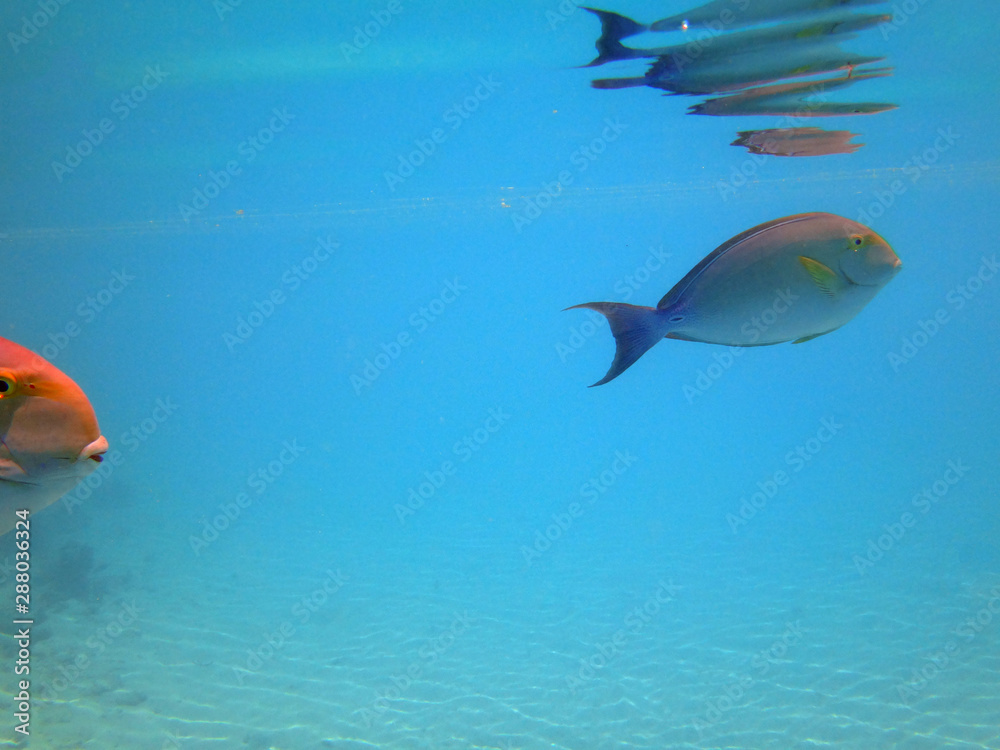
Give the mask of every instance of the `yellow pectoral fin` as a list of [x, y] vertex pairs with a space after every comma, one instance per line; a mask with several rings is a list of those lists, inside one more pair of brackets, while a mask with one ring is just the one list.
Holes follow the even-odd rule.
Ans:
[[844, 281], [832, 270], [824, 264], [810, 258], [803, 256], [799, 256], [798, 259], [819, 289], [830, 298], [834, 298], [837, 294], [843, 290], [846, 285]]

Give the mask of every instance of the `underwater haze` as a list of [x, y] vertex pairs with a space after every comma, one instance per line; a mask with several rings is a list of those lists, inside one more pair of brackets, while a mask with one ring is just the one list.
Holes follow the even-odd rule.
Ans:
[[[172, 4], [13, 0], [1, 10], [0, 335], [40, 354], [85, 390], [111, 448], [97, 470], [60, 501], [30, 517], [31, 636], [18, 639], [16, 534], [0, 537], [0, 599], [5, 605], [0, 747], [211, 750], [815, 748], [1000, 748], [1000, 464], [996, 369], [1000, 360], [1000, 149], [995, 2], [908, 0], [858, 8], [891, 16], [843, 45], [894, 70], [830, 93], [830, 100], [898, 105], [869, 115], [800, 118], [797, 126], [855, 133], [853, 153], [782, 157], [731, 145], [743, 132], [785, 127], [778, 116], [689, 116], [698, 99], [641, 86], [601, 91], [592, 79], [641, 76], [649, 60], [620, 60], [590, 70], [601, 22], [569, 1], [466, 3], [354, 0], [339, 3], [194, 0]], [[902, 260], [902, 270], [843, 328], [805, 343], [741, 348], [667, 338], [613, 381], [597, 387], [617, 351], [606, 319], [578, 304], [608, 300], [652, 307], [707, 254], [741, 232], [784, 216], [830, 212], [871, 228]], [[678, 0], [620, 0], [602, 7], [646, 24], [687, 10]], [[685, 43], [692, 30], [630, 36], [634, 49]]]

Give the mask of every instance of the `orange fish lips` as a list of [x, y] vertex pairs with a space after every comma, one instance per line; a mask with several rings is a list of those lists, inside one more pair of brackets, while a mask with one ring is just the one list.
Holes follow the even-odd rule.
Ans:
[[96, 463], [101, 463], [109, 447], [108, 440], [102, 435], [84, 448], [77, 458], [78, 463], [90, 460]]

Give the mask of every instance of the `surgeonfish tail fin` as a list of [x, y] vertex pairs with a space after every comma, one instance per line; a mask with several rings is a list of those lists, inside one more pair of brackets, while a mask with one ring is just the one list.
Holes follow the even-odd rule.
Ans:
[[607, 318], [616, 343], [616, 353], [610, 368], [604, 378], [595, 383], [591, 387], [607, 383], [617, 377], [632, 365], [647, 351], [666, 335], [665, 319], [657, 308], [610, 302], [592, 302], [574, 306], [566, 309], [584, 308], [594, 310]]
[[622, 39], [641, 33], [647, 30], [646, 26], [617, 13], [581, 6], [598, 16], [601, 22], [601, 34], [595, 44], [599, 54], [594, 60], [584, 67], [591, 67], [618, 60], [631, 59], [637, 56], [636, 51], [627, 47], [621, 43]]
[[602, 25], [601, 39], [618, 41], [644, 32], [648, 30], [647, 26], [615, 12], [607, 11], [585, 6], [580, 6], [598, 16]]

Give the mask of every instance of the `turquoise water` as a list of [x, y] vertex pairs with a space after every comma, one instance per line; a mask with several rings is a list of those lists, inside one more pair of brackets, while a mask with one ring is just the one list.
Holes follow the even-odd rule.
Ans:
[[[0, 335], [40, 352], [85, 388], [112, 448], [98, 475], [33, 519], [31, 736], [21, 736], [8, 709], [0, 742], [32, 748], [502, 748], [1000, 748], [1000, 575], [996, 406], [998, 318], [995, 6], [982, 0], [956, 7], [939, 0], [871, 6], [896, 18], [851, 42], [866, 53], [887, 55], [894, 76], [857, 84], [847, 98], [901, 105], [869, 117], [813, 118], [802, 124], [859, 133], [857, 153], [811, 158], [755, 157], [730, 144], [741, 130], [776, 127], [775, 117], [685, 117], [692, 100], [647, 89], [593, 90], [590, 78], [643, 74], [635, 61], [585, 71], [600, 25], [586, 12], [556, 1], [460, 7], [445, 3], [238, 4], [206, 1], [165, 7], [14, 2], [3, 10]], [[615, 354], [607, 323], [567, 306], [598, 299], [653, 305], [699, 260], [725, 240], [763, 221], [817, 210], [865, 222], [894, 246], [905, 268], [848, 326], [804, 345], [739, 349], [665, 340], [614, 382], [591, 390]], [[685, 7], [635, 1], [610, 8], [648, 23]], [[2, 593], [13, 603], [14, 540], [0, 539]], [[5, 637], [3, 699], [14, 704], [16, 645]]]

